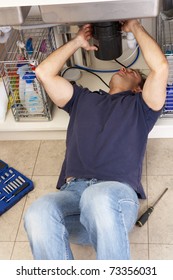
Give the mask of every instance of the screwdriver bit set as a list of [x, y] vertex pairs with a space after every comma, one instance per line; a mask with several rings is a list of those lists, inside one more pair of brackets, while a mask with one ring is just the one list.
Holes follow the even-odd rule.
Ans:
[[30, 191], [33, 190], [34, 186], [32, 181], [21, 173], [17, 171], [17, 170], [13, 168], [8, 166], [8, 164], [1, 160], [0, 161], [0, 216], [14, 205], [24, 196]]

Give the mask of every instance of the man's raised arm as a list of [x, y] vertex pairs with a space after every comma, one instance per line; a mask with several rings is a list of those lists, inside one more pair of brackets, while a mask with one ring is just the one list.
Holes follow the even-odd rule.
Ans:
[[65, 79], [59, 75], [59, 73], [65, 63], [79, 48], [83, 48], [86, 50], [96, 50], [97, 48], [93, 46], [90, 46], [89, 42], [88, 42], [92, 35], [92, 28], [90, 24], [86, 24], [79, 30], [75, 38], [59, 48], [47, 57], [44, 61], [40, 63], [36, 69], [36, 77], [41, 83], [52, 100], [56, 105], [60, 107], [64, 107], [67, 102], [71, 99], [73, 92], [73, 88], [70, 82]]
[[162, 52], [156, 41], [149, 35], [137, 20], [129, 20], [124, 23], [122, 29], [126, 32], [132, 32], [134, 35], [139, 45], [145, 60], [150, 70], [150, 72], [144, 85], [143, 92], [142, 91], [143, 98], [147, 105], [151, 108], [156, 111], [161, 109], [165, 103], [166, 93], [166, 88], [168, 76], [169, 69], [167, 60], [165, 56]]

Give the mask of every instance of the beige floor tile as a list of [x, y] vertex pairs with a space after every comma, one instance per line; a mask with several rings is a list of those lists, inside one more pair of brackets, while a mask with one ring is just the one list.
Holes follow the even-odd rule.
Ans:
[[64, 158], [65, 150], [65, 141], [63, 140], [58, 140], [56, 141], [42, 141], [41, 144], [37, 160], [36, 165], [34, 171], [34, 175], [59, 175], [62, 163]]
[[173, 175], [173, 139], [149, 139], [147, 147], [147, 175]]
[[0, 241], [15, 241], [21, 218], [23, 212], [24, 206], [26, 200], [26, 196], [25, 196], [16, 204], [10, 209], [2, 215], [0, 217]]
[[39, 147], [40, 143], [40, 141], [0, 141], [0, 159], [5, 161], [8, 165], [16, 169], [20, 172], [27, 176], [32, 175]]
[[147, 223], [142, 227], [135, 226], [132, 231], [131, 231], [129, 235], [130, 243], [140, 244], [141, 243], [146, 243], [147, 245], [148, 241], [148, 225]]
[[152, 260], [173, 260], [173, 245], [161, 244], [150, 244], [149, 247], [149, 259]]
[[149, 227], [149, 241], [151, 244], [153, 243], [168, 244], [173, 244], [173, 176], [148, 176], [149, 196], [149, 205], [152, 205], [166, 188], [168, 188], [168, 190], [156, 206], [148, 221]]
[[[26, 209], [30, 206], [33, 201], [42, 196], [45, 194], [56, 191], [56, 188], [55, 188], [57, 180], [57, 176], [34, 176], [33, 178], [34, 186], [34, 190], [29, 193], [28, 193], [25, 207], [24, 212], [25, 214]], [[28, 241], [27, 236], [24, 229], [23, 220], [23, 216], [20, 223], [18, 234], [16, 240], [19, 241]]]
[[148, 258], [148, 244], [131, 244], [131, 259], [134, 260], [147, 260]]
[[15, 242], [14, 248], [11, 259], [14, 260], [33, 260], [33, 258], [31, 250], [28, 242]]
[[57, 191], [56, 187], [57, 179], [58, 181], [58, 176], [33, 176], [32, 181], [33, 179], [34, 185], [34, 189], [29, 194], [28, 192], [27, 201], [27, 205], [31, 203], [38, 198], [42, 196], [51, 192]]
[[0, 260], [10, 260], [12, 251], [13, 250], [14, 242], [0, 242]]
[[96, 258], [96, 254], [94, 249], [90, 246], [83, 246], [81, 245], [71, 244], [71, 247], [73, 254], [75, 260], [95, 260]]

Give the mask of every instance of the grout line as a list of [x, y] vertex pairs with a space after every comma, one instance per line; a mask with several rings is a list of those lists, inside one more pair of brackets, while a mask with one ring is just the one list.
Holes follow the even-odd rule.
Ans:
[[32, 179], [34, 175], [33, 176], [35, 168], [38, 158], [39, 153], [40, 151], [41, 145], [43, 141], [44, 140], [40, 140], [40, 142], [37, 153], [35, 161], [33, 168], [32, 174], [31, 177]]
[[[17, 239], [17, 238], [19, 231], [21, 223], [23, 219], [24, 210], [26, 205], [28, 194], [26, 194], [25, 199], [25, 200], [21, 214], [17, 230], [16, 235], [14, 241], [13, 247], [11, 253], [10, 258], [11, 260], [13, 255], [16, 242], [18, 242]], [[38, 155], [39, 153], [42, 140], [41, 139], [39, 145], [35, 160], [34, 166], [32, 171], [31, 178], [32, 179], [34, 171], [38, 157]]]
[[16, 243], [17, 242], [13, 241], [13, 245], [10, 256], [10, 260], [12, 260], [13, 252], [14, 254], [14, 248]]
[[25, 203], [24, 201], [23, 207], [19, 221], [16, 233], [15, 238], [13, 242], [14, 242], [13, 247], [11, 253], [10, 259], [11, 259], [14, 252], [14, 248], [17, 240], [17, 238], [19, 231], [20, 227], [23, 217], [23, 215], [27, 199], [27, 194], [26, 196], [21, 199], [24, 199], [25, 197]]
[[[173, 246], [173, 244], [167, 243], [157, 243], [153, 242], [155, 243], [149, 243], [152, 245], [166, 245]], [[147, 245], [147, 243], [143, 242], [138, 243], [136, 242], [130, 242], [130, 244], [137, 245], [142, 245], [140, 244]], [[23, 242], [22, 240], [21, 242]], [[8, 242], [8, 241], [7, 240], [7, 242]]]

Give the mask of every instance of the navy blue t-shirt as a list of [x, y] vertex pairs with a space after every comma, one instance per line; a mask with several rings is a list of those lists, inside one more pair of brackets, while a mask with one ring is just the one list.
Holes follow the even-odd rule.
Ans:
[[145, 198], [145, 194], [141, 184], [142, 164], [146, 148], [148, 134], [151, 130], [160, 115], [161, 111], [154, 111], [147, 106], [142, 97], [142, 93], [134, 93], [131, 91], [127, 91], [110, 95], [103, 90], [91, 92], [89, 89], [74, 85], [74, 92], [72, 97], [63, 109], [70, 114], [70, 118], [67, 133], [66, 143], [67, 147], [64, 161], [62, 167], [61, 173], [56, 187], [59, 188], [65, 183], [65, 179], [69, 177], [82, 178], [96, 178], [100, 180], [115, 181], [123, 182], [129, 184], [136, 192], [139, 198]]

